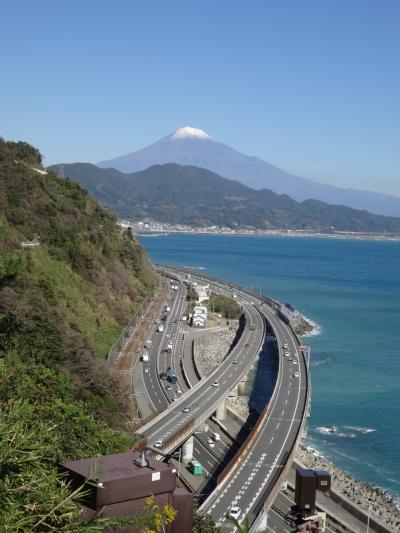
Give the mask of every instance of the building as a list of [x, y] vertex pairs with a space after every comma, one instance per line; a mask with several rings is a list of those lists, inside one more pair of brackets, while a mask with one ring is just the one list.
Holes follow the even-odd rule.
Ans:
[[195, 327], [205, 327], [207, 324], [208, 310], [206, 306], [202, 305], [196, 305], [193, 310], [192, 316], [191, 325]]
[[[177, 515], [173, 523], [166, 528], [167, 533], [188, 533], [192, 532], [193, 512], [193, 495], [185, 489], [177, 487], [177, 479], [176, 470], [172, 465], [147, 457], [135, 451], [66, 462], [60, 465], [61, 470], [66, 473], [71, 482], [71, 491], [83, 486], [87, 494], [82, 501], [82, 522], [88, 521], [95, 516], [110, 517], [134, 516], [143, 509], [147, 497], [154, 496], [154, 504], [162, 506], [169, 504], [176, 510]], [[137, 533], [137, 529], [131, 526], [124, 526], [115, 531], [122, 533]]]
[[201, 304], [203, 302], [208, 300], [209, 298], [209, 285], [198, 285], [197, 283], [196, 290], [196, 291], [198, 295], [198, 302]]

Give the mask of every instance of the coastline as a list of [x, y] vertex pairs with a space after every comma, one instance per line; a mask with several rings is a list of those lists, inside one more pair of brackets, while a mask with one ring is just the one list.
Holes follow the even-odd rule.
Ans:
[[201, 228], [196, 230], [182, 230], [174, 229], [162, 231], [146, 231], [140, 230], [140, 233], [135, 233], [136, 236], [143, 237], [157, 237], [182, 234], [196, 236], [201, 235], [228, 236], [241, 237], [245, 236], [250, 237], [276, 237], [299, 238], [334, 239], [346, 240], [369, 241], [377, 241], [400, 242], [400, 235], [395, 234], [391, 235], [367, 233], [355, 233], [351, 232], [335, 233], [309, 232], [293, 230], [252, 231], [242, 231], [238, 230], [234, 231], [218, 231], [206, 230], [202, 231]]
[[395, 531], [400, 529], [400, 506], [393, 496], [390, 492], [365, 482], [359, 481], [327, 459], [314, 448], [308, 446], [300, 445], [295, 456], [295, 460], [299, 462], [307, 468], [327, 470], [331, 473], [332, 479], [332, 489], [339, 494], [347, 498], [354, 504], [386, 526]]
[[[300, 443], [295, 456], [295, 461], [307, 468], [327, 470], [332, 474], [332, 488], [339, 495], [350, 500], [354, 505], [360, 508], [393, 531], [400, 530], [400, 506], [393, 495], [388, 491], [366, 482], [359, 481], [333, 463], [314, 448]], [[197, 350], [195, 359], [202, 375], [207, 375], [220, 361], [214, 359], [214, 353], [227, 351], [234, 335], [233, 330], [228, 330], [221, 336], [222, 332], [210, 331], [202, 338]], [[250, 409], [248, 396], [239, 396], [227, 399], [229, 408], [243, 418], [248, 416]], [[318, 335], [322, 329], [316, 323], [301, 315], [302, 319], [307, 320], [312, 328], [311, 332], [303, 336]]]

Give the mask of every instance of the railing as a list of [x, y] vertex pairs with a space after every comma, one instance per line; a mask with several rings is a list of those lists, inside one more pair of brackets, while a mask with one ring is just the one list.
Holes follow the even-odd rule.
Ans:
[[278, 374], [272, 397], [266, 405], [258, 418], [256, 423], [238, 451], [218, 477], [217, 484], [219, 487], [229, 477], [231, 472], [237, 464], [241, 462], [243, 458], [247, 453], [257, 438], [270, 412], [270, 406], [274, 404], [276, 396], [279, 390], [279, 386], [282, 370], [281, 358], [278, 353], [279, 361], [279, 365]]
[[[287, 468], [289, 458], [293, 455], [303, 428], [310, 394], [308, 368], [304, 352], [300, 350], [301, 355], [303, 359], [305, 371], [306, 389], [306, 396], [302, 412], [301, 421], [292, 444], [289, 451], [285, 452], [277, 469], [272, 478], [264, 489], [258, 500], [253, 516], [258, 514], [265, 502], [270, 496], [279, 479], [283, 474]], [[280, 347], [279, 348], [279, 369], [276, 384], [270, 402], [266, 405], [255, 426], [233, 459], [229, 462], [227, 466], [218, 478], [218, 488], [220, 489], [222, 484], [231, 476], [232, 472], [238, 464], [248, 452], [255, 440], [257, 439], [263, 425], [270, 411], [270, 406], [274, 404], [279, 390], [280, 379], [282, 375], [282, 369]], [[235, 283], [224, 280], [211, 276], [201, 274], [201, 276], [189, 269], [176, 269], [193, 275], [193, 276], [207, 279], [212, 282], [221, 284], [245, 293], [266, 304], [276, 311], [279, 311], [280, 303], [254, 291], [245, 288]], [[203, 504], [199, 510], [203, 513], [207, 509], [213, 497], [211, 495]], [[210, 415], [215, 409], [214, 405], [212, 411], [210, 407], [203, 415], [201, 419]], [[298, 338], [289, 324], [296, 341], [300, 348], [300, 343]], [[159, 270], [169, 271], [164, 267], [158, 266]], [[195, 426], [201, 422], [194, 420], [193, 425]], [[263, 316], [264, 328], [265, 334], [265, 324], [266, 318]], [[219, 398], [218, 402], [222, 401], [223, 398]], [[174, 435], [175, 440], [178, 435]]]
[[151, 304], [156, 293], [155, 291], [147, 297], [144, 301], [140, 309], [136, 312], [127, 325], [113, 344], [108, 352], [107, 361], [112, 366], [126, 346], [138, 324], [147, 311]]
[[[262, 324], [262, 333], [260, 343], [252, 358], [248, 361], [241, 374], [231, 383], [232, 387], [226, 391], [223, 395], [218, 397], [211, 405], [209, 408], [203, 411], [200, 418], [194, 420], [197, 425], [204, 423], [207, 418], [211, 416], [221, 402], [224, 401], [229, 394], [231, 389], [235, 387], [241, 380], [243, 375], [247, 373], [252, 365], [260, 350], [260, 348], [263, 344], [265, 339], [265, 322], [263, 319]], [[200, 387], [204, 387], [205, 383], [210, 383], [213, 379], [214, 375], [218, 372], [219, 367], [216, 367], [207, 377], [207, 378], [200, 381], [189, 391], [181, 398], [172, 405], [176, 407], [182, 403], [187, 401], [193, 394], [195, 394]], [[144, 434], [152, 428], [153, 424], [158, 420], [154, 419], [148, 424], [142, 427], [141, 434]], [[237, 345], [233, 349], [230, 354], [233, 358], [236, 351], [241, 348]]]

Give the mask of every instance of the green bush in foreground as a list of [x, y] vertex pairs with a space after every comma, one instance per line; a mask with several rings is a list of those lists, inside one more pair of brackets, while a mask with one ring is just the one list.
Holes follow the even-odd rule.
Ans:
[[8, 532], [45, 531], [63, 531], [72, 532], [101, 531], [120, 525], [134, 525], [142, 531], [157, 530], [174, 520], [175, 512], [169, 505], [162, 508], [156, 507], [150, 499], [140, 515], [133, 518], [111, 519], [97, 518], [88, 523], [80, 523], [80, 511], [77, 503], [84, 493], [85, 485], [72, 494], [64, 477], [58, 473], [56, 468], [49, 465], [49, 458], [57, 454], [55, 440], [50, 438], [38, 441], [38, 434], [52, 434], [56, 429], [54, 425], [30, 421], [26, 402], [16, 402], [6, 408], [0, 406], [0, 525]]

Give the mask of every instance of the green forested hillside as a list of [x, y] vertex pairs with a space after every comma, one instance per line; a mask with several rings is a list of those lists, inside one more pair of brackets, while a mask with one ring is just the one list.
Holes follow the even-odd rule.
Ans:
[[83, 163], [64, 165], [65, 174], [78, 182], [90, 192], [105, 207], [130, 220], [136, 220], [148, 217], [158, 221], [196, 226], [205, 226], [216, 225], [236, 228], [250, 227], [264, 229], [324, 231], [322, 232], [341, 231], [386, 233], [400, 233], [400, 218], [382, 216], [340, 205], [333, 205], [315, 200], [297, 202], [285, 194], [277, 194], [268, 189], [254, 190], [236, 181], [227, 179], [203, 168], [173, 164], [155, 165], [139, 172], [128, 174], [124, 174], [114, 169], [106, 169]]
[[[33, 527], [35, 518], [43, 516], [62, 501], [66, 493], [61, 488], [54, 466], [59, 460], [109, 453], [127, 448], [132, 441], [126, 430], [124, 416], [130, 416], [126, 393], [110, 374], [104, 362], [107, 351], [132, 314], [136, 311], [155, 283], [155, 274], [144, 251], [131, 236], [117, 227], [115, 217], [104, 210], [77, 184], [43, 171], [40, 154], [26, 143], [13, 143], [0, 140], [0, 451], [0, 524], [6, 524], [6, 531], [28, 531]], [[67, 530], [75, 508], [65, 501], [55, 513], [50, 513], [46, 520], [58, 530]], [[22, 248], [21, 243], [32, 239], [36, 233], [40, 239], [40, 246]]]

